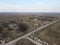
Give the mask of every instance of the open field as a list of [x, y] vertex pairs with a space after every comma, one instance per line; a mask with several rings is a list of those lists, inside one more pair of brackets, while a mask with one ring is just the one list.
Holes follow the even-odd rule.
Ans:
[[53, 44], [60, 45], [60, 21], [57, 22], [52, 25], [45, 28], [40, 31], [38, 31], [34, 33], [34, 37], [36, 37], [36, 38], [41, 40], [44, 44], [53, 45]]

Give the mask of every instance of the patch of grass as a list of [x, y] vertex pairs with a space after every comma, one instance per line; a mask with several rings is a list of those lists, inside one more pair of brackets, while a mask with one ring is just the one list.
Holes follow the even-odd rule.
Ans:
[[43, 29], [39, 32], [38, 30], [37, 34], [38, 32], [37, 36], [42, 40], [47, 42], [48, 43], [50, 44], [48, 45], [53, 45], [55, 43], [58, 45], [60, 45], [60, 21], [59, 21], [54, 24]]

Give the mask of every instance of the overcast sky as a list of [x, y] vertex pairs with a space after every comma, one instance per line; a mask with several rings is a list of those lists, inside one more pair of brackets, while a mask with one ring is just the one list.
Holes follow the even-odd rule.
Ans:
[[0, 12], [60, 12], [60, 0], [0, 0]]

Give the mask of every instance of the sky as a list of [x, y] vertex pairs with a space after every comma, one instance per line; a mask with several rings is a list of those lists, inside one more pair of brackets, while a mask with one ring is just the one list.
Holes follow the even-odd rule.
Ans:
[[0, 0], [0, 12], [60, 12], [60, 0]]

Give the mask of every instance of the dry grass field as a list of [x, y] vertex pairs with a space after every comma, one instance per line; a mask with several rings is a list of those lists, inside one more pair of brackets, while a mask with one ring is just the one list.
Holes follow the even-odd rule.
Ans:
[[60, 45], [60, 21], [50, 26], [43, 29], [43, 31], [41, 31], [38, 35], [38, 36], [41, 40], [46, 42], [50, 45], [51, 45], [55, 44]]

